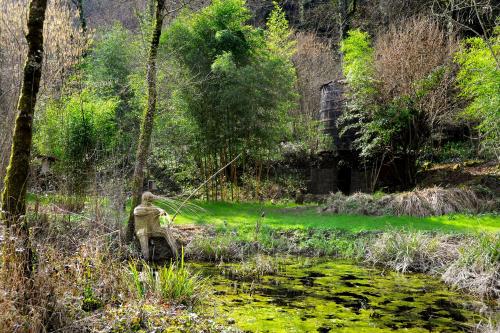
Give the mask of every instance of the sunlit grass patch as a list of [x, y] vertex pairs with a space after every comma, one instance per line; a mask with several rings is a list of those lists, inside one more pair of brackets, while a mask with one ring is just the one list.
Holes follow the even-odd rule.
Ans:
[[183, 224], [189, 223], [208, 224], [229, 229], [236, 229], [251, 233], [258, 221], [267, 227], [283, 229], [339, 229], [354, 232], [373, 230], [385, 230], [393, 228], [408, 228], [426, 231], [459, 232], [500, 232], [500, 216], [496, 214], [458, 214], [428, 217], [343, 215], [328, 213], [318, 213], [318, 206], [298, 206], [294, 204], [248, 203], [204, 202], [197, 202], [197, 205], [205, 209], [205, 211], [194, 214], [187, 212], [177, 218], [176, 223]]

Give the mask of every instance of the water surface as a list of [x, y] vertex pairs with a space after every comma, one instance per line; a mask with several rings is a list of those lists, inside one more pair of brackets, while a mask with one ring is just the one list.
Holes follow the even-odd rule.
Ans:
[[478, 305], [473, 299], [450, 290], [441, 282], [426, 275], [414, 274], [401, 274], [362, 267], [343, 261], [321, 261], [304, 258], [288, 259], [284, 262], [278, 275], [268, 275], [257, 279], [245, 278], [231, 273], [242, 264], [194, 264], [195, 269], [208, 278], [216, 291], [216, 302], [212, 308], [218, 318], [223, 318], [246, 332], [386, 332], [397, 330], [408, 332], [458, 332], [469, 331], [473, 324], [481, 319], [472, 309]]

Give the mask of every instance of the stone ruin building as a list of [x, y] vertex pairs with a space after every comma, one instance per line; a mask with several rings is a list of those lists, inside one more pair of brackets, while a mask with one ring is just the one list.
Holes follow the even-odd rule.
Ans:
[[365, 174], [358, 161], [357, 155], [352, 147], [353, 135], [348, 133], [341, 135], [341, 130], [338, 126], [337, 121], [342, 113], [346, 111], [346, 100], [344, 96], [345, 85], [343, 80], [336, 80], [326, 83], [321, 86], [321, 98], [319, 116], [323, 133], [329, 136], [331, 140], [330, 149], [320, 152], [317, 161], [311, 166], [310, 173], [308, 191], [313, 194], [326, 194], [339, 191], [348, 194], [361, 191], [366, 192], [368, 188], [365, 179]]

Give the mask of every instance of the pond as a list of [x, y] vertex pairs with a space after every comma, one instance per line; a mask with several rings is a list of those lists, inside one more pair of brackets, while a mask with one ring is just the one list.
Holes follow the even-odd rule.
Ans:
[[246, 332], [385, 332], [395, 330], [403, 330], [407, 332], [461, 332], [470, 330], [472, 326], [482, 318], [472, 310], [479, 303], [473, 299], [450, 290], [441, 282], [428, 276], [419, 274], [403, 274], [358, 266], [344, 261], [329, 261], [300, 258], [282, 260], [278, 273], [251, 279], [235, 274], [242, 264], [193, 264], [196, 271], [207, 278], [214, 287], [216, 295], [216, 303], [210, 306], [217, 318], [221, 318]]

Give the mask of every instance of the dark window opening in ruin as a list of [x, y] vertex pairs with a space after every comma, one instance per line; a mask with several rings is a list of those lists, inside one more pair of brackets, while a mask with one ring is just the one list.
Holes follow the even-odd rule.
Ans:
[[338, 170], [338, 175], [337, 173], [338, 180], [337, 182], [338, 190], [342, 192], [343, 194], [348, 195], [350, 194], [351, 186], [351, 168], [348, 166], [340, 166]]

